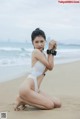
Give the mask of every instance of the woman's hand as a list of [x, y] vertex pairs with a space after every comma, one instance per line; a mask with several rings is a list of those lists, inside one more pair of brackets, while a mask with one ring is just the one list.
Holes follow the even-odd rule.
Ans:
[[57, 48], [57, 44], [55, 40], [51, 40], [49, 43], [49, 49], [56, 49]]

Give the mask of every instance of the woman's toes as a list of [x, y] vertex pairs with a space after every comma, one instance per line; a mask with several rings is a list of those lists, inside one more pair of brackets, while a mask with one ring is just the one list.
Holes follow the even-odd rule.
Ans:
[[25, 105], [21, 105], [20, 108], [20, 110], [23, 110], [27, 107]]
[[15, 111], [20, 110], [18, 108], [21, 104], [21, 102], [17, 102], [19, 101], [17, 99], [14, 105], [14, 109]]

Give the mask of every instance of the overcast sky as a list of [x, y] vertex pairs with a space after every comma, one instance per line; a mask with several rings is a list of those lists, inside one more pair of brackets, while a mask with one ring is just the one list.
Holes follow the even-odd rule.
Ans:
[[26, 41], [24, 40], [30, 41], [31, 39], [30, 35], [33, 30], [38, 27], [45, 31], [47, 37], [48, 39], [48, 37], [52, 39], [52, 38], [58, 41], [68, 43], [79, 43], [80, 45], [80, 3], [74, 4], [76, 3], [68, 4], [62, 4], [57, 1], [59, 0], [0, 0], [0, 41], [2, 40], [4, 41], [9, 39], [12, 41]]

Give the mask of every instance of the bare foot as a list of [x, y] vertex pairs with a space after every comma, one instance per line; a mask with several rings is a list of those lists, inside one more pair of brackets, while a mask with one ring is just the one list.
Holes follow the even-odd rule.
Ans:
[[18, 109], [20, 110], [24, 110], [26, 108], [25, 104], [23, 104], [19, 106]]
[[[22, 102], [22, 101], [18, 95], [15, 102], [14, 110], [17, 111], [21, 110], [20, 109], [19, 107], [24, 104]], [[24, 106], [23, 105], [23, 107], [24, 107]]]

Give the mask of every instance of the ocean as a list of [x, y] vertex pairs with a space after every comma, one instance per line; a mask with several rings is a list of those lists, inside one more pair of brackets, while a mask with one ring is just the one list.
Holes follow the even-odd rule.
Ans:
[[[13, 42], [7, 41], [9, 42], [0, 42], [0, 82], [2, 82], [18, 78], [24, 75], [29, 73], [31, 70], [31, 54], [34, 48], [33, 47], [32, 43], [24, 42]], [[58, 44], [57, 49], [57, 55], [55, 57], [55, 65], [58, 64], [60, 64], [72, 62], [80, 60], [80, 45], [70, 44]], [[45, 49], [45, 53], [48, 47], [48, 44], [46, 44]]]

